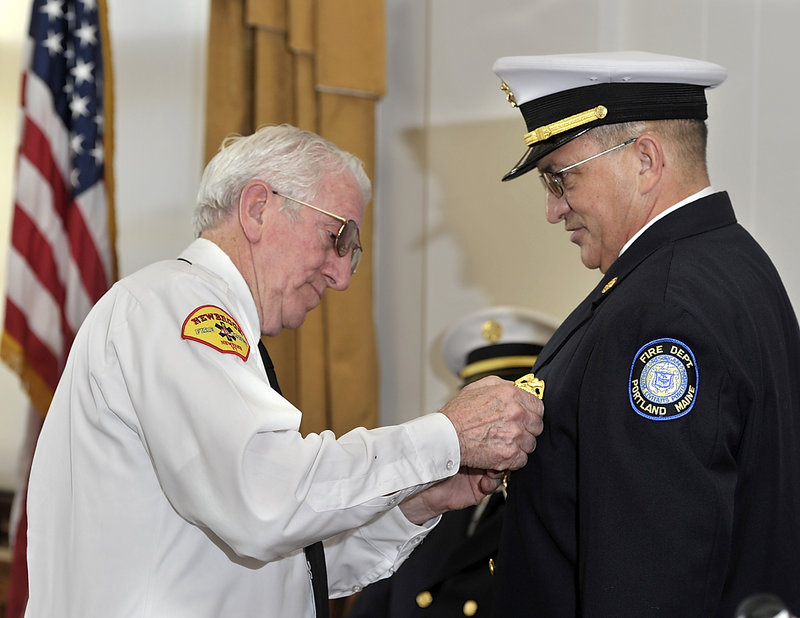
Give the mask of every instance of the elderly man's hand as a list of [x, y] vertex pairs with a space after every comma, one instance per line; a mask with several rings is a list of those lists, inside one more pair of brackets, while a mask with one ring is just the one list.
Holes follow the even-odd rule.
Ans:
[[515, 470], [525, 465], [528, 455], [536, 447], [536, 437], [543, 431], [543, 402], [534, 395], [516, 387], [513, 383], [494, 376], [490, 376], [466, 386], [440, 410], [453, 423], [459, 439], [462, 467], [489, 470]]
[[401, 510], [409, 521], [419, 525], [442, 513], [453, 510], [457, 510], [478, 504], [483, 498], [498, 489], [501, 483], [501, 479], [498, 475], [481, 470], [461, 468], [458, 473], [404, 500], [400, 505]]

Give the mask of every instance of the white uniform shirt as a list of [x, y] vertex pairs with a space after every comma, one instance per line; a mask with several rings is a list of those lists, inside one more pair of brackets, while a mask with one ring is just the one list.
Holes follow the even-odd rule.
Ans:
[[[312, 590], [302, 547], [325, 538], [330, 596], [344, 596], [394, 571], [430, 529], [410, 524], [395, 505], [421, 486], [454, 474], [459, 468], [459, 445], [453, 426], [443, 414], [429, 414], [402, 425], [371, 430], [357, 429], [337, 439], [330, 431], [300, 438], [300, 412], [270, 388], [258, 350], [259, 324], [255, 303], [243, 278], [228, 257], [213, 243], [198, 239], [178, 259], [157, 263], [117, 283], [90, 313], [79, 332], [43, 428], [33, 462], [28, 499], [29, 618], [179, 618], [313, 617]], [[228, 317], [235, 321], [230, 349], [201, 342], [204, 327], [224, 326]], [[219, 318], [204, 322], [201, 314]]]

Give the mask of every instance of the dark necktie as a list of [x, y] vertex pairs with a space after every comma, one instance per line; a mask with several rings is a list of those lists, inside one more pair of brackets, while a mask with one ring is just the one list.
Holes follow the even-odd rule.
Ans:
[[[317, 618], [329, 618], [328, 588], [325, 557], [323, 545], [320, 540], [304, 548], [304, 551], [311, 574], [316, 614]], [[277, 393], [281, 394], [274, 367], [263, 341], [259, 341], [258, 347], [270, 385]]]

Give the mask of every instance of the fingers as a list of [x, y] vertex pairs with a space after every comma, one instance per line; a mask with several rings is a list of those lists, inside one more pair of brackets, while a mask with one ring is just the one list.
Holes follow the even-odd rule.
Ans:
[[525, 423], [525, 429], [535, 437], [542, 433], [544, 425], [543, 419], [544, 411], [544, 406], [542, 400], [530, 392], [515, 387], [518, 404], [528, 413], [524, 415]]
[[481, 469], [514, 470], [524, 466], [527, 461], [527, 455], [535, 449], [537, 436], [542, 433], [544, 408], [541, 400], [534, 395], [515, 387], [511, 382], [492, 376], [467, 386], [441, 410], [453, 423], [459, 438], [463, 465]]
[[482, 476], [479, 482], [479, 489], [485, 496], [493, 493], [501, 486], [504, 474], [501, 472], [499, 477], [491, 476], [490, 473], [497, 471], [487, 471], [487, 473]]

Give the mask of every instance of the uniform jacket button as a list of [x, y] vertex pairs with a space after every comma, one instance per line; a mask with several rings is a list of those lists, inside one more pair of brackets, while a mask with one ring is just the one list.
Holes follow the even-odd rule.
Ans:
[[417, 605], [421, 608], [426, 608], [430, 606], [433, 601], [433, 597], [430, 591], [423, 591], [417, 595], [416, 600]]

